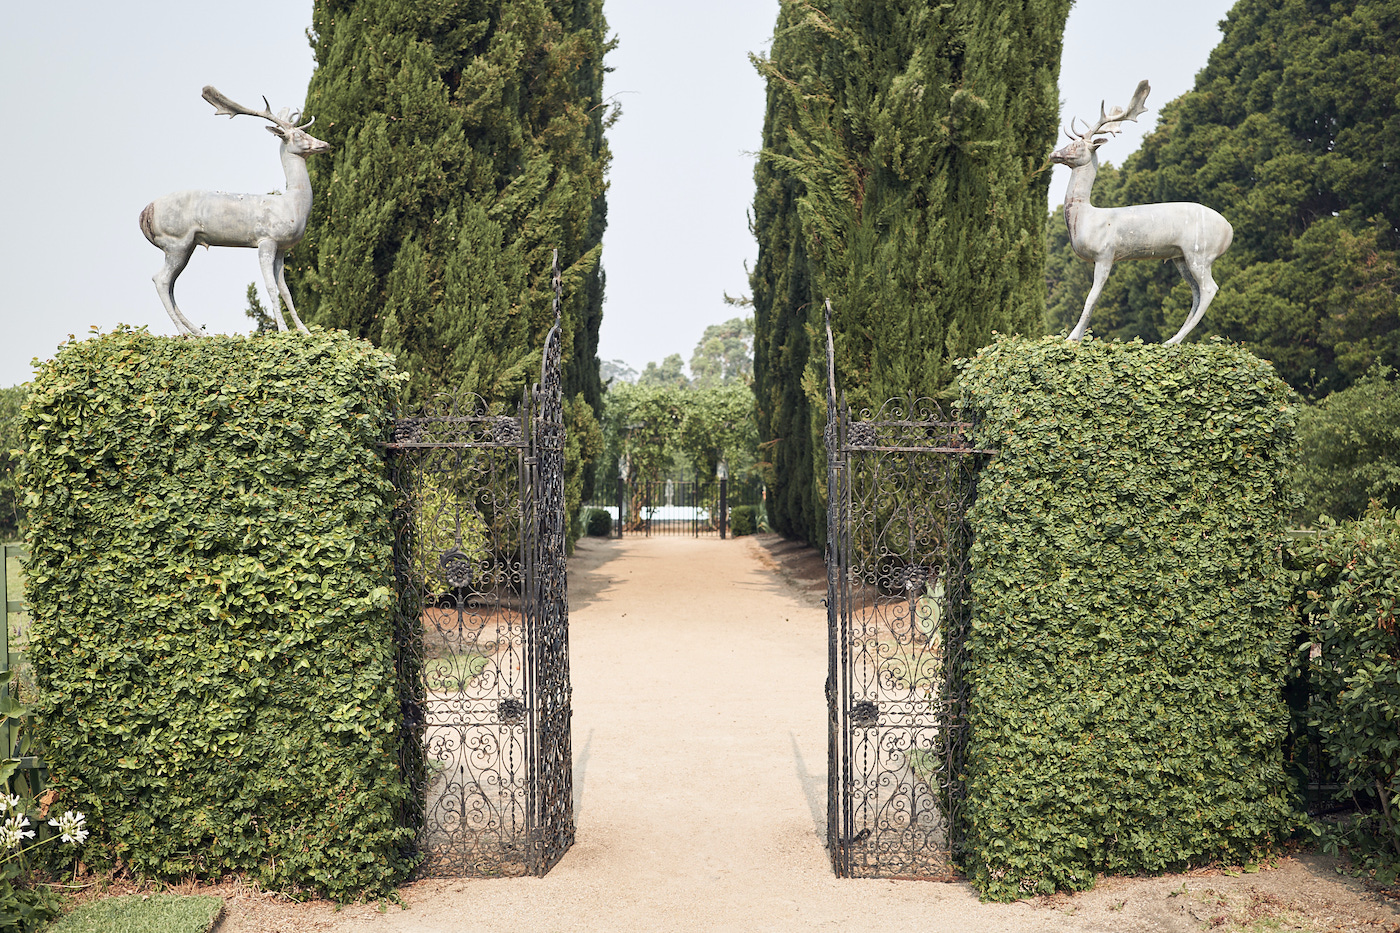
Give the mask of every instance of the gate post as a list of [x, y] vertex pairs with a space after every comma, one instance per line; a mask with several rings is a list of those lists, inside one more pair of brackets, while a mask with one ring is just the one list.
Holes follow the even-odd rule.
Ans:
[[727, 536], [728, 509], [727, 500], [727, 478], [721, 478], [719, 482], [720, 516], [720, 536], [723, 541]]
[[617, 520], [617, 537], [622, 539], [624, 532], [625, 516], [624, 507], [626, 491], [626, 480], [620, 475], [618, 476], [616, 490], [616, 498], [618, 515]]

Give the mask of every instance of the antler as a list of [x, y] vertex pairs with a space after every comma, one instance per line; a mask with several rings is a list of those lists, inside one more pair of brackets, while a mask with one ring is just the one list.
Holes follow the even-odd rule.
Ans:
[[1106, 112], [1102, 101], [1099, 121], [1085, 136], [1090, 137], [1101, 132], [1116, 134], [1120, 129], [1121, 122], [1130, 120], [1136, 122], [1138, 116], [1146, 111], [1145, 101], [1150, 91], [1150, 86], [1148, 80], [1141, 80], [1137, 87], [1126, 111], [1116, 106], [1112, 112]]
[[226, 115], [231, 118], [237, 115], [246, 115], [260, 117], [284, 128], [292, 128], [292, 122], [281, 116], [272, 114], [267, 98], [263, 98], [265, 107], [261, 112], [247, 108], [235, 102], [211, 86], [205, 86], [202, 91], [202, 97], [215, 107], [216, 115]]

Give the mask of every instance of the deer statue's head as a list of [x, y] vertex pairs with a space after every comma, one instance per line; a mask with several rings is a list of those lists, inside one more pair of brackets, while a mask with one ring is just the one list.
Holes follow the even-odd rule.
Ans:
[[300, 125], [295, 124], [301, 115], [299, 111], [292, 111], [284, 107], [276, 116], [270, 111], [270, 106], [264, 97], [264, 110], [258, 111], [246, 108], [233, 101], [211, 86], [205, 86], [202, 93], [203, 98], [215, 107], [217, 114], [230, 116], [245, 115], [260, 117], [273, 124], [265, 129], [282, 139], [286, 149], [293, 154], [304, 157], [308, 155], [330, 151], [332, 146], [304, 131], [316, 121], [314, 117]]
[[1082, 133], [1073, 132], [1076, 121], [1072, 119], [1070, 128], [1065, 131], [1071, 142], [1050, 155], [1049, 161], [1075, 169], [1087, 165], [1092, 161], [1097, 148], [1108, 141], [1108, 136], [1099, 136], [1100, 133], [1116, 134], [1122, 122], [1126, 120], [1136, 121], [1137, 117], [1145, 111], [1145, 100], [1150, 90], [1149, 82], [1144, 80], [1139, 83], [1127, 110], [1116, 107], [1107, 113], [1102, 102], [1099, 120]]

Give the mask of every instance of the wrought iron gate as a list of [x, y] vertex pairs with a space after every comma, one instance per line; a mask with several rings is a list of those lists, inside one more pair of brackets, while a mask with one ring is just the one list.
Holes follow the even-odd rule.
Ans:
[[829, 715], [827, 847], [838, 877], [950, 878], [961, 849], [962, 760], [965, 736], [964, 642], [970, 616], [967, 512], [974, 498], [976, 468], [989, 452], [973, 449], [971, 423], [947, 417], [932, 400], [890, 400], [877, 412], [861, 411], [855, 419], [835, 389], [834, 354], [828, 322], [828, 584], [829, 670], [826, 688]]
[[496, 413], [477, 395], [437, 397], [395, 423], [391, 447], [399, 498], [394, 558], [399, 590], [399, 674], [405, 729], [403, 769], [415, 791], [404, 821], [418, 830], [419, 876], [502, 876], [546, 873], [573, 843], [568, 624], [565, 571], [564, 442], [560, 376], [559, 278], [556, 265], [556, 323], [546, 339], [540, 383], [524, 393], [516, 416]]

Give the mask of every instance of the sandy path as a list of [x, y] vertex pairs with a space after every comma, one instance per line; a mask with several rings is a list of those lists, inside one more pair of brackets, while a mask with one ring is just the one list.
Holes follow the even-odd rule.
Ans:
[[[577, 843], [545, 878], [425, 881], [404, 888], [407, 910], [360, 905], [333, 911], [326, 905], [284, 905], [257, 898], [232, 898], [220, 933], [375, 930], [419, 933], [493, 931], [876, 931], [1193, 930], [1210, 921], [1204, 899], [1171, 895], [1183, 878], [1107, 882], [1088, 895], [1001, 905], [981, 904], [966, 884], [834, 879], [825, 852], [825, 613], [807, 591], [784, 579], [753, 540], [629, 539], [618, 541], [585, 540], [570, 565]], [[1315, 887], [1328, 906], [1348, 898], [1358, 910], [1365, 895], [1314, 866], [1289, 860], [1280, 871], [1255, 875], [1291, 898]], [[1236, 878], [1189, 878], [1192, 891], [1234, 883]]]

